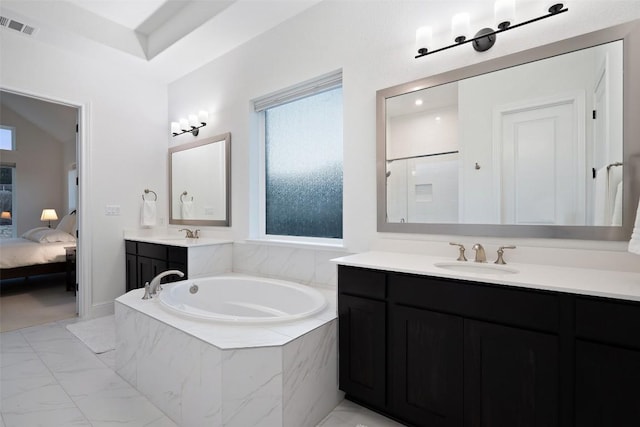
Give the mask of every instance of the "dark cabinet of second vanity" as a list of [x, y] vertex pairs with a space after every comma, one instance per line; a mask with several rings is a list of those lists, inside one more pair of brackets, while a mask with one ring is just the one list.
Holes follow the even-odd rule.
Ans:
[[[521, 427], [586, 426], [638, 426], [640, 420], [640, 304], [610, 302], [608, 300], [465, 281], [339, 266], [339, 340], [340, 386], [348, 398], [408, 425], [422, 426]], [[602, 321], [602, 305], [605, 301], [618, 315], [609, 322]], [[627, 332], [610, 334], [610, 328]], [[629, 309], [621, 315], [620, 305]]]
[[182, 247], [127, 240], [125, 240], [126, 272], [126, 291], [143, 287], [146, 282], [150, 282], [156, 275], [164, 271], [172, 269], [180, 270], [185, 273], [185, 277], [172, 276], [168, 276], [162, 279], [162, 283], [166, 283], [178, 280], [183, 280], [187, 279], [187, 247]]

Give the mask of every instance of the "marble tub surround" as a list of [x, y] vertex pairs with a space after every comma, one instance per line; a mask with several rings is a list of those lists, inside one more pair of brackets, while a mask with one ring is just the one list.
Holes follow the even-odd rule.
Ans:
[[[334, 263], [349, 266], [433, 276], [466, 280], [510, 286], [563, 292], [628, 300], [640, 301], [640, 273], [632, 272], [620, 272], [608, 270], [556, 266], [508, 262], [507, 267], [517, 270], [516, 274], [492, 274], [454, 271], [439, 268], [434, 264], [455, 262], [455, 257], [440, 257], [407, 253], [372, 251], [333, 259]], [[465, 263], [474, 264], [472, 260]]]
[[330, 260], [349, 254], [344, 250], [301, 245], [281, 244], [274, 242], [262, 242], [245, 241], [233, 243], [233, 271], [235, 272], [285, 280], [289, 280], [311, 286], [336, 290], [337, 285], [337, 272], [335, 264]]
[[141, 301], [142, 289], [137, 289], [117, 299], [115, 307], [117, 335], [116, 354], [116, 371], [180, 426], [283, 426], [300, 427], [317, 425], [343, 398], [337, 387], [337, 342], [335, 293], [325, 289], [330, 304], [324, 311], [311, 318], [299, 322], [264, 326], [233, 326], [181, 318], [164, 310], [157, 300]]

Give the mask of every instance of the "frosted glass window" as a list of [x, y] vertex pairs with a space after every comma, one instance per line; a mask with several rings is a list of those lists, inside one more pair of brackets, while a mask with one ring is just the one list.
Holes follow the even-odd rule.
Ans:
[[334, 89], [271, 108], [265, 109], [265, 198], [266, 210], [265, 215], [266, 235], [317, 237], [322, 238], [342, 238], [343, 185], [342, 155], [343, 151], [342, 87]]

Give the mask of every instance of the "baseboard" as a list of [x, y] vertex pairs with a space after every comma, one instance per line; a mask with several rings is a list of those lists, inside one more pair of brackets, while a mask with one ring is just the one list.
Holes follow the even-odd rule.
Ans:
[[91, 306], [89, 311], [85, 317], [87, 319], [101, 317], [109, 315], [114, 314], [114, 304], [113, 300], [108, 302], [98, 303]]

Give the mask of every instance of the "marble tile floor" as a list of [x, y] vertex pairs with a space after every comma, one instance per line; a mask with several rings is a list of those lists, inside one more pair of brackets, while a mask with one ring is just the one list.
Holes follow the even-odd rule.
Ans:
[[[64, 327], [78, 319], [68, 319], [61, 321], [0, 333], [0, 427], [63, 427], [82, 426], [105, 427], [115, 426], [146, 427], [160, 427], [177, 426], [169, 418], [114, 372], [115, 359], [113, 351], [96, 355]], [[345, 400], [320, 423], [317, 427], [393, 427], [402, 425]]]

